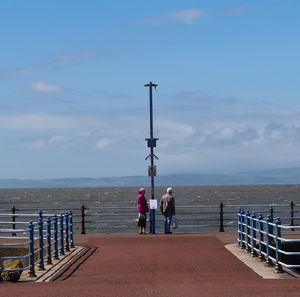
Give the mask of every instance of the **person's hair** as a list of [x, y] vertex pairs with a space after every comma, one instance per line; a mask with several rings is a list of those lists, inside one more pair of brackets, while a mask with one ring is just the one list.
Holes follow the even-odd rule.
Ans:
[[145, 195], [145, 189], [144, 188], [140, 188], [139, 191], [139, 192], [143, 192]]
[[167, 193], [172, 193], [172, 187], [168, 187], [170, 188], [167, 188]]

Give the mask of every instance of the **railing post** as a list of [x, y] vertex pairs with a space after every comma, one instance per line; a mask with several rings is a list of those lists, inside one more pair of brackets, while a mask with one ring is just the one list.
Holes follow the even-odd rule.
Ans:
[[239, 208], [238, 211], [238, 245], [241, 246], [241, 208]]
[[[15, 205], [13, 205], [12, 210], [12, 229], [15, 230], [16, 229], [16, 225], [14, 224], [15, 222], [15, 214], [16, 210]], [[16, 236], [16, 233], [12, 233], [12, 236]]]
[[223, 209], [224, 207], [223, 202], [221, 202], [219, 207], [220, 217], [220, 223], [219, 232], [224, 232], [224, 223], [223, 216], [224, 212], [223, 214]]
[[61, 255], [65, 255], [64, 250], [64, 230], [63, 226], [64, 226], [63, 218], [63, 214], [61, 212], [60, 216], [59, 221], [60, 219], [60, 253]]
[[270, 215], [268, 215], [267, 222], [267, 234], [266, 251], [267, 255], [266, 260], [266, 265], [268, 266], [272, 266], [273, 263], [272, 262], [270, 258], [271, 247], [270, 249], [270, 247], [272, 243], [272, 239], [270, 235], [270, 234], [273, 235], [273, 228], [270, 228], [274, 226], [269, 225], [272, 223]]
[[245, 213], [243, 209], [241, 209], [241, 231], [242, 229], [241, 236], [242, 240], [241, 247], [243, 249], [245, 249], [245, 224], [244, 226], [245, 222]]
[[261, 213], [260, 213], [258, 218], [259, 222], [259, 257], [260, 261], [264, 261], [264, 255], [262, 253], [263, 248], [264, 236], [263, 229], [264, 231], [263, 225], [263, 221], [262, 223], [263, 217]]
[[38, 224], [39, 228], [38, 233], [39, 231], [39, 262], [38, 269], [41, 270], [45, 270], [44, 263], [44, 247], [43, 230], [43, 223], [42, 214], [42, 210], [40, 210], [39, 213], [39, 220]]
[[65, 249], [68, 253], [70, 251], [69, 242], [69, 214], [67, 211], [65, 214]]
[[[293, 201], [291, 201], [290, 204], [290, 214], [291, 218], [290, 225], [293, 226], [294, 226], [294, 207], [295, 205]], [[295, 231], [295, 229], [293, 228], [289, 229], [292, 231]]]
[[269, 212], [270, 218], [270, 219], [273, 223], [274, 210], [272, 206], [270, 206], [269, 210], [270, 214]]
[[29, 230], [29, 262], [30, 268], [29, 273], [29, 277], [36, 277], [34, 263], [34, 228], [32, 221], [30, 221], [28, 226]]
[[[272, 206], [270, 206], [269, 211], [270, 212], [269, 215], [270, 222], [273, 223], [274, 219], [274, 210]], [[270, 225], [270, 233], [273, 234], [273, 227], [274, 226]]]
[[251, 247], [250, 232], [250, 213], [248, 209], [246, 212], [246, 222], [247, 240], [246, 239], [247, 244], [246, 248], [249, 253], [251, 252]]
[[59, 260], [58, 251], [58, 228], [57, 217], [58, 216], [54, 215], [53, 222], [53, 230], [54, 246], [54, 260]]
[[50, 265], [52, 264], [52, 260], [51, 247], [51, 219], [48, 215], [47, 222], [47, 228], [46, 232], [47, 240], [47, 264]]
[[84, 203], [81, 208], [81, 234], [86, 234], [85, 227], [85, 208]]
[[42, 220], [43, 218], [43, 212], [41, 208], [39, 211], [39, 220]]
[[275, 271], [278, 273], [282, 273], [282, 267], [280, 263], [279, 263], [281, 260], [281, 225], [280, 227], [281, 223], [280, 218], [277, 218], [276, 221], [276, 258]]
[[72, 248], [76, 247], [74, 246], [73, 233], [73, 214], [71, 209], [69, 212], [69, 227], [70, 231], [69, 232], [70, 236], [70, 240], [71, 248]]
[[255, 252], [256, 244], [256, 229], [255, 231], [256, 227], [256, 215], [254, 211], [252, 214], [252, 238], [251, 255], [254, 257], [258, 256], [257, 255], [256, 250]]

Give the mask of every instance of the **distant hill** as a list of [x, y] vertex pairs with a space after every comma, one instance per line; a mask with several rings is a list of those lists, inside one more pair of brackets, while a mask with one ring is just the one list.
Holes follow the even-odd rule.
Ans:
[[[155, 186], [169, 186], [167, 185], [177, 186], [218, 185], [239, 185], [272, 184], [300, 184], [300, 167], [296, 167], [294, 168], [288, 168], [250, 172], [234, 174], [225, 174], [221, 175], [217, 174], [181, 174], [163, 175], [155, 177]], [[26, 180], [14, 179], [4, 179], [0, 180], [0, 188], [59, 188], [82, 187], [127, 187], [150, 186], [150, 178], [146, 176], [129, 176], [125, 177], [97, 178], [69, 178], [47, 179], [30, 179]]]
[[254, 177], [263, 179], [264, 178], [271, 178], [278, 181], [278, 183], [295, 184], [299, 184], [300, 182], [300, 167], [296, 167], [292, 168], [285, 168], [269, 170], [259, 171], [247, 172], [240, 175], [244, 175], [248, 177]]

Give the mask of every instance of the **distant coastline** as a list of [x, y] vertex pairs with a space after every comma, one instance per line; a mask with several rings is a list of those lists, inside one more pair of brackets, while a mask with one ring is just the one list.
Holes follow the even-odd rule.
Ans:
[[[175, 186], [195, 186], [226, 185], [246, 185], [295, 184], [300, 184], [300, 167], [295, 167], [293, 168], [285, 168], [261, 171], [250, 172], [234, 174], [174, 174], [157, 176], [155, 179], [155, 186], [166, 186], [170, 185]], [[0, 188], [2, 189], [39, 188], [74, 188], [97, 187], [134, 187], [142, 185], [145, 186], [150, 186], [150, 178], [147, 176], [127, 176], [123, 177], [91, 178], [64, 178], [42, 179], [0, 179]]]

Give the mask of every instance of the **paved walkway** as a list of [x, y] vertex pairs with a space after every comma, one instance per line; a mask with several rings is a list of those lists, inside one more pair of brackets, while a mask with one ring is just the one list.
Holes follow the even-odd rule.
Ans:
[[166, 235], [162, 234], [152, 235], [79, 235], [74, 239], [77, 245], [87, 246], [96, 248], [84, 262], [74, 265], [61, 277], [55, 281], [47, 283], [32, 283], [0, 284], [0, 296], [52, 296], [78, 296], [91, 297], [95, 296], [116, 297], [189, 297], [236, 296], [240, 297], [247, 296], [258, 296], [289, 297], [300, 296], [300, 279], [263, 279], [226, 249], [225, 244], [235, 242], [235, 233], [223, 233], [181, 234]]

